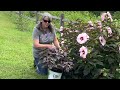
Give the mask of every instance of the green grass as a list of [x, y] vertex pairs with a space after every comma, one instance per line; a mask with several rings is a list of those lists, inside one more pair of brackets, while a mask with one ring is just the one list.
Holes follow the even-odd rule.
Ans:
[[0, 15], [0, 79], [45, 79], [48, 77], [43, 75], [38, 75], [33, 67], [33, 63], [32, 50], [32, 33], [30, 32], [24, 32], [17, 30], [15, 24], [12, 23], [10, 17], [9, 19], [9, 15], [5, 14], [8, 12], [2, 12], [1, 10]]

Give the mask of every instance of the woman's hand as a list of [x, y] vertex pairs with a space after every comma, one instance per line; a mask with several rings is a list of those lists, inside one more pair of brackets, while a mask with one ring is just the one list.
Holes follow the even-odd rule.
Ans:
[[55, 49], [57, 48], [53, 45], [49, 45], [48, 48], [48, 49], [52, 49], [50, 50]]
[[62, 51], [62, 48], [61, 47], [57, 48], [61, 51]]

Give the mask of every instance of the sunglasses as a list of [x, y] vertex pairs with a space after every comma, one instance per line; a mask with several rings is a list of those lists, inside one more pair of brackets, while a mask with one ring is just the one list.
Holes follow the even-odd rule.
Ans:
[[48, 20], [50, 21], [46, 20], [42, 20], [46, 23], [48, 22], [49, 23], [52, 21]]

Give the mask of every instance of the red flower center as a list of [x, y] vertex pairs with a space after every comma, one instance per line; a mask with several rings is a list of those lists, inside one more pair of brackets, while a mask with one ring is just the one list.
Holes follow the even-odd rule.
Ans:
[[103, 42], [102, 38], [101, 41], [102, 42]]
[[83, 40], [83, 37], [80, 37], [80, 40]]
[[82, 53], [85, 54], [85, 51], [83, 49]]

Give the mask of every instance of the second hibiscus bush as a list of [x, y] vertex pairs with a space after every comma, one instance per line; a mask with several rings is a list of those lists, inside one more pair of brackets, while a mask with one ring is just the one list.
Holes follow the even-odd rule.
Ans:
[[[61, 44], [66, 51], [67, 51], [69, 55], [76, 63], [74, 66], [74, 69], [72, 73], [71, 71], [71, 78], [111, 78], [116, 78], [116, 69], [119, 68], [120, 56], [119, 50], [120, 46], [120, 36], [118, 32], [119, 28], [120, 27], [116, 26], [115, 22], [112, 18], [111, 14], [108, 12], [101, 14], [101, 20], [97, 20], [96, 22], [88, 21], [88, 23], [84, 23], [80, 20], [78, 20], [79, 23], [74, 24], [76, 25], [72, 25], [70, 22], [69, 27], [71, 28], [65, 28], [62, 30], [61, 31]], [[104, 73], [108, 73], [106, 74], [104, 76]]]

